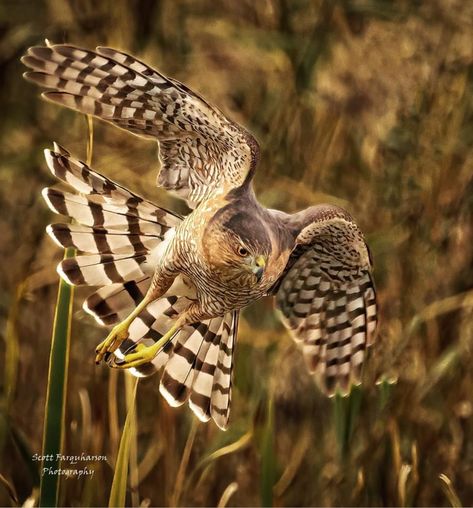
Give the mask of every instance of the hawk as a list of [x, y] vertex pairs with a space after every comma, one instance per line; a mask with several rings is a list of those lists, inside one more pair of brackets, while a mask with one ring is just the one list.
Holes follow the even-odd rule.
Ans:
[[27, 79], [49, 90], [42, 94], [48, 100], [107, 121], [134, 134], [159, 142], [161, 169], [156, 183], [186, 200], [192, 212], [184, 217], [159, 207], [91, 169], [60, 146], [45, 151], [47, 164], [54, 176], [72, 188], [68, 192], [49, 187], [42, 192], [52, 211], [73, 219], [72, 223], [51, 224], [46, 231], [62, 248], [73, 247], [82, 254], [59, 263], [58, 272], [69, 284], [100, 287], [84, 301], [84, 309], [103, 325], [114, 325], [109, 334], [96, 350], [96, 362], [106, 361], [112, 367], [131, 370], [136, 376], [147, 376], [163, 368], [159, 391], [173, 407], [187, 402], [198, 418], [205, 422], [212, 418], [221, 429], [227, 428], [231, 401], [233, 355], [237, 335], [239, 310], [264, 296], [273, 296], [283, 321], [304, 355], [309, 370], [326, 394], [347, 393], [352, 383], [359, 383], [365, 351], [375, 338], [377, 306], [369, 251], [359, 227], [345, 210], [331, 205], [316, 205], [292, 215], [263, 207], [256, 198], [252, 185], [260, 151], [255, 137], [185, 85], [160, 73], [132, 56], [114, 49], [99, 46], [94, 52], [67, 44], [31, 47], [21, 61], [32, 70], [24, 74]]

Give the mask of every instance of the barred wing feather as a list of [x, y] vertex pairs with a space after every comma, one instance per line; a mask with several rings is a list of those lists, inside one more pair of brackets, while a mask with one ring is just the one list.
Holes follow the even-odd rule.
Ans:
[[167, 77], [130, 55], [110, 48], [98, 47], [95, 52], [69, 45], [55, 45], [47, 47], [31, 47], [21, 61], [33, 71], [25, 73], [25, 77], [50, 91], [43, 93], [47, 99], [80, 112], [97, 116], [135, 134], [159, 140], [162, 165], [157, 184], [175, 192], [192, 206], [219, 192], [225, 192], [240, 185], [253, 174], [259, 152], [257, 141], [244, 129], [226, 118], [221, 111], [211, 105], [203, 98], [178, 81]]
[[371, 276], [371, 265], [368, 251], [360, 230], [345, 211], [333, 207], [315, 207], [306, 213], [306, 217], [301, 213], [297, 219], [301, 225], [295, 248], [277, 288], [276, 303], [282, 314], [284, 323], [301, 349], [310, 372], [314, 374], [323, 391], [332, 395], [338, 390], [346, 395], [352, 383], [359, 383], [366, 350], [374, 341], [377, 321], [377, 308], [375, 291]]
[[75, 224], [51, 224], [46, 230], [56, 243], [65, 248], [72, 246], [84, 254], [64, 260], [58, 265], [58, 273], [70, 283], [76, 285], [102, 286], [130, 281], [152, 275], [154, 270], [153, 256], [168, 232], [180, 223], [180, 217], [149, 202], [89, 168], [86, 164], [71, 157], [65, 149], [55, 144], [55, 151], [46, 150], [45, 155], [48, 166], [54, 176], [71, 186], [74, 192], [68, 192], [53, 188], [44, 189], [43, 196], [50, 208], [55, 212], [74, 219]]

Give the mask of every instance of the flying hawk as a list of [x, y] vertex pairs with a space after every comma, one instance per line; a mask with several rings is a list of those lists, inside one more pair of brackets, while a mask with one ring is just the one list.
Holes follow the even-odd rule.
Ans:
[[49, 235], [62, 247], [73, 247], [83, 254], [61, 261], [57, 271], [70, 284], [100, 287], [84, 301], [84, 309], [104, 325], [114, 325], [106, 339], [96, 348], [96, 363], [106, 360], [112, 367], [130, 369], [135, 375], [146, 376], [164, 367], [159, 390], [173, 407], [188, 401], [191, 408], [203, 422], [212, 418], [220, 428], [227, 428], [231, 401], [232, 367], [240, 309], [263, 297], [273, 295], [283, 321], [301, 349], [308, 367], [325, 393], [347, 392], [351, 384], [359, 382], [365, 351], [375, 338], [377, 311], [369, 251], [359, 227], [345, 210], [332, 205], [317, 205], [292, 215], [262, 207], [251, 187], [260, 152], [254, 137], [185, 85], [166, 76], [124, 52], [100, 46], [94, 52], [69, 45], [31, 47], [21, 61], [31, 69], [24, 77], [50, 90], [42, 94], [48, 100], [110, 122], [140, 136], [158, 141], [162, 165], [157, 184], [185, 199], [193, 211], [185, 217], [159, 207], [96, 172], [57, 145], [45, 154], [51, 173], [71, 187], [71, 192], [48, 188], [43, 192], [50, 209], [75, 221], [47, 226]]

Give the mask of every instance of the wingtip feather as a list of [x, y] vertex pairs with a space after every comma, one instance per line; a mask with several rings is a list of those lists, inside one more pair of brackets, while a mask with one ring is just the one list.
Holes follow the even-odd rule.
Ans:
[[[83, 311], [92, 316], [100, 326], [110, 326], [98, 316], [96, 312], [88, 306], [88, 299], [87, 299], [83, 301], [82, 307]], [[118, 355], [116, 356], [120, 358]]]
[[56, 213], [60, 213], [53, 204], [49, 196], [49, 194], [51, 190], [51, 188], [47, 187], [45, 188], [43, 188], [41, 192], [43, 198], [47, 205], [50, 210]]
[[64, 246], [59, 240], [56, 235], [54, 230], [54, 226], [51, 224], [49, 224], [46, 228], [46, 232], [51, 239], [53, 240], [55, 244], [62, 248], [64, 248]]
[[71, 156], [70, 152], [61, 145], [55, 142], [53, 142], [54, 151], [58, 154], [67, 158], [68, 158]]
[[56, 270], [58, 274], [65, 282], [71, 286], [75, 286], [75, 285], [68, 277], [63, 270], [62, 266], [62, 262], [58, 264]]
[[48, 167], [53, 174], [54, 174], [53, 170], [54, 158], [54, 153], [52, 150], [48, 149], [44, 149], [43, 151], [46, 162]]

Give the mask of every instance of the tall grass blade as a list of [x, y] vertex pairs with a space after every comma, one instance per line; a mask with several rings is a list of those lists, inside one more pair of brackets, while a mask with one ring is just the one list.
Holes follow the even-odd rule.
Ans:
[[463, 506], [456, 492], [452, 482], [445, 474], [439, 474], [439, 478], [441, 481], [442, 488], [452, 507], [455, 508], [460, 508]]
[[351, 439], [354, 431], [361, 404], [362, 396], [362, 387], [353, 385], [348, 396], [343, 396], [337, 392], [333, 400], [334, 407], [333, 416], [338, 446], [341, 459], [345, 459], [349, 451]]
[[131, 397], [127, 397], [127, 414], [120, 442], [110, 494], [109, 501], [109, 507], [125, 507], [127, 485], [131, 444], [133, 439], [133, 435], [136, 431], [135, 422], [135, 404], [138, 382], [138, 378], [132, 378], [130, 382], [134, 383], [131, 388]]
[[445, 376], [454, 371], [455, 365], [461, 360], [463, 352], [459, 344], [449, 348], [439, 357], [431, 368], [424, 382], [417, 387], [417, 392], [419, 399], [423, 399]]
[[173, 493], [171, 501], [170, 506], [178, 506], [179, 500], [182, 492], [185, 479], [185, 475], [197, 431], [198, 425], [198, 421], [194, 418], [193, 418], [190, 431], [187, 439], [181, 459], [175, 483], [175, 487]]
[[265, 426], [263, 430], [261, 449], [261, 507], [268, 507], [273, 506], [273, 487], [275, 483], [276, 470], [275, 469], [275, 463], [274, 442], [275, 438], [274, 431], [274, 410], [272, 398], [269, 398], [268, 402], [266, 420]]
[[109, 369], [108, 390], [107, 396], [108, 404], [109, 439], [109, 444], [111, 451], [111, 458], [115, 463], [117, 456], [117, 452], [119, 444], [120, 435], [117, 400], [117, 388], [119, 371], [115, 369]]
[[[72, 306], [73, 300], [73, 288], [61, 279], [59, 286], [54, 322], [49, 364], [48, 383], [45, 408], [45, 417], [43, 439], [43, 455], [50, 459], [43, 462], [43, 472], [41, 476], [39, 506], [46, 507], [57, 506], [59, 489], [59, 475], [54, 473], [60, 466], [59, 455], [61, 451], [64, 437], [66, 393], [68, 374]], [[74, 249], [66, 249], [64, 259], [73, 257], [75, 253]]]
[[412, 467], [408, 464], [402, 464], [399, 473], [398, 482], [397, 489], [398, 487], [398, 492], [399, 506], [403, 507], [406, 506], [407, 487], [407, 483], [411, 473]]
[[93, 116], [89, 115], [86, 115], [87, 128], [88, 132], [87, 151], [87, 163], [90, 167], [92, 165], [93, 149]]
[[[68, 285], [65, 281], [61, 279], [59, 285], [54, 321], [49, 365], [48, 384], [46, 399], [43, 441], [43, 456], [47, 456], [49, 460], [43, 462], [43, 474], [41, 475], [40, 486], [39, 506], [57, 506], [59, 490], [59, 475], [55, 472], [60, 466], [60, 455], [64, 438], [65, 418], [66, 394], [68, 375], [71, 323], [73, 299], [73, 287]], [[92, 117], [87, 116], [88, 133], [87, 152], [87, 164], [91, 162], [93, 147], [93, 124]], [[65, 250], [64, 259], [75, 257], [75, 249], [69, 248]]]
[[[131, 506], [136, 507], [140, 505], [138, 487], [139, 483], [138, 460], [137, 429], [137, 423], [136, 410], [132, 416], [130, 427], [130, 431], [131, 435], [130, 440], [129, 463], [129, 482], [131, 493]], [[129, 407], [134, 404], [133, 397], [134, 379], [130, 376], [125, 376], [126, 390], [126, 394], [127, 406]]]
[[333, 399], [333, 415], [334, 425], [336, 437], [340, 454], [343, 455], [343, 450], [345, 446], [346, 426], [346, 407], [344, 403], [344, 398], [338, 393], [336, 393]]
[[18, 495], [17, 494], [14, 485], [10, 482], [0, 473], [0, 485], [3, 485], [9, 496], [11, 501], [15, 504], [13, 505], [19, 505]]
[[252, 427], [237, 440], [229, 444], [218, 449], [202, 459], [197, 465], [195, 469], [197, 470], [201, 468], [223, 456], [234, 453], [244, 448], [249, 445], [253, 437], [254, 430]]
[[153, 446], [147, 447], [146, 451], [144, 454], [144, 456], [138, 465], [138, 478], [141, 483], [150, 473], [163, 455], [164, 450], [164, 446], [163, 442], [157, 439], [153, 442]]
[[273, 490], [275, 495], [279, 499], [289, 486], [295, 477], [310, 446], [311, 436], [311, 428], [306, 425], [301, 430], [301, 432], [295, 444], [291, 454], [287, 459], [286, 468], [275, 485]]
[[8, 314], [4, 338], [5, 342], [4, 370], [3, 379], [4, 383], [3, 388], [3, 392], [0, 401], [0, 453], [2, 453], [9, 427], [8, 420], [8, 416], [10, 413], [10, 407], [14, 397], [17, 380], [17, 376], [19, 360], [19, 339], [16, 324], [19, 311], [19, 306], [24, 292], [25, 284], [21, 283], [17, 288], [14, 299]]
[[[251, 443], [254, 437], [254, 428], [252, 425], [250, 429], [235, 441], [216, 450], [207, 456], [203, 457], [188, 476], [186, 482], [185, 489], [188, 490], [190, 485], [199, 485], [204, 482], [212, 466], [216, 460], [227, 455], [235, 453], [248, 447]], [[197, 480], [196, 476], [199, 471], [203, 471], [202, 472]]]
[[236, 482], [231, 482], [224, 491], [217, 505], [218, 508], [225, 508], [233, 494], [238, 490], [238, 483]]
[[379, 391], [379, 408], [382, 412], [388, 404], [389, 401], [392, 394], [393, 387], [397, 383], [397, 379], [393, 377], [389, 378], [383, 375], [376, 383]]
[[355, 385], [351, 387], [351, 391], [348, 397], [347, 401], [349, 409], [348, 416], [348, 425], [347, 446], [349, 446], [353, 436], [356, 426], [357, 421], [360, 411], [363, 393], [362, 385]]

